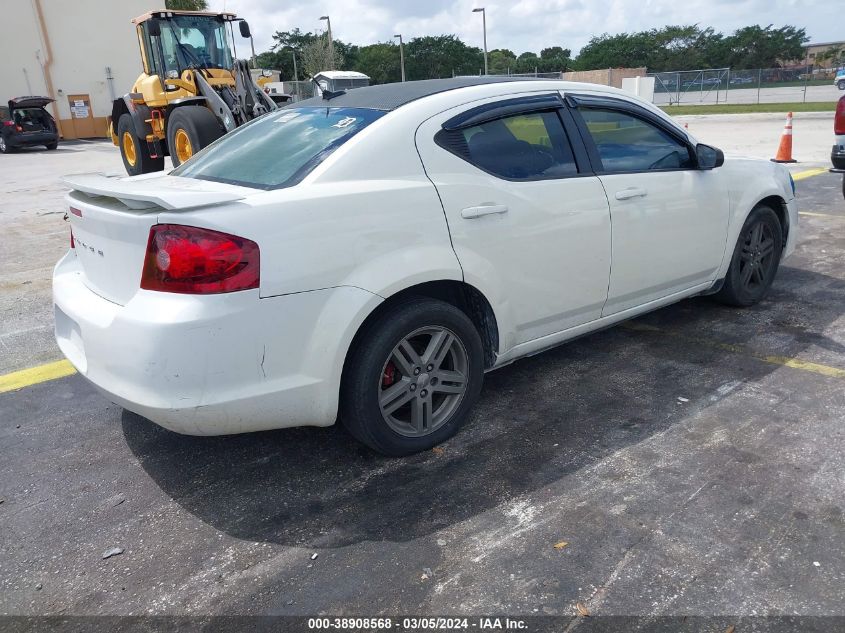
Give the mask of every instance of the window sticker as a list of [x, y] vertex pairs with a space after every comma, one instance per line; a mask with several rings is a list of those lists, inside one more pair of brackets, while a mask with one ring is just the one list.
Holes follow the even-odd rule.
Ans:
[[332, 126], [333, 127], [341, 129], [345, 128], [353, 124], [357, 121], [357, 118], [347, 116], [342, 119]]
[[288, 122], [293, 119], [298, 117], [301, 114], [297, 112], [290, 112], [282, 115], [274, 120], [274, 122], [279, 123], [284, 123]]

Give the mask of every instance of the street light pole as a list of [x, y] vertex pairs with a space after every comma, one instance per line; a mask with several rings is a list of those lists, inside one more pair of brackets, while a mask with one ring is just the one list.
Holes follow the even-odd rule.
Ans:
[[330, 62], [329, 63], [330, 68], [327, 70], [334, 70], [334, 53], [332, 33], [330, 19], [331, 18], [327, 15], [320, 17], [320, 20], [325, 20], [327, 23], [327, 27], [329, 47]]
[[402, 34], [397, 34], [393, 37], [399, 39], [400, 55], [401, 77], [401, 81], [404, 82], [406, 81], [404, 55]]
[[481, 12], [483, 21], [483, 33], [484, 55], [484, 74], [487, 75], [488, 73], [488, 59], [487, 44], [486, 21], [486, 12], [484, 7], [474, 8], [472, 12]]
[[292, 54], [293, 63], [294, 79], [295, 91], [297, 99], [295, 100], [300, 101], [300, 89], [298, 79], [297, 65], [296, 58], [296, 52], [292, 50], [291, 52]]

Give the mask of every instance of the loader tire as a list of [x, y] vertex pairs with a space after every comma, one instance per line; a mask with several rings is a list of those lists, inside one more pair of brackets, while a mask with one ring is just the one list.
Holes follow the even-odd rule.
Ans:
[[203, 106], [184, 106], [175, 108], [167, 120], [167, 142], [169, 151], [174, 167], [178, 167], [182, 163], [223, 135], [224, 131], [214, 114], [207, 108]]
[[146, 141], [138, 138], [135, 133], [133, 122], [130, 114], [124, 114], [119, 118], [117, 135], [122, 159], [127, 173], [132, 176], [164, 170], [164, 159], [162, 155], [152, 159]]

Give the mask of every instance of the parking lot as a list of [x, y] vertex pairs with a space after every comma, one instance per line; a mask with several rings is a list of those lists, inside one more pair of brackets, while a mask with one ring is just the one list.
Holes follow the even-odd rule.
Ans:
[[[466, 428], [440, 448], [408, 459], [384, 459], [359, 446], [341, 427], [296, 429], [218, 438], [181, 437], [106, 401], [76, 374], [0, 394], [0, 615], [137, 615], [494, 614], [576, 617], [582, 609], [595, 616], [726, 616], [732, 624], [772, 615], [845, 616], [845, 253], [845, 213], [840, 176], [824, 173], [833, 115], [796, 117], [797, 190], [803, 215], [798, 250], [781, 269], [769, 298], [750, 310], [729, 309], [704, 298], [692, 299], [488, 374], [481, 400]], [[120, 157], [110, 144], [79, 142], [53, 152], [31, 151], [0, 157], [3, 280], [0, 284], [0, 375], [60, 359], [51, 333], [50, 270], [69, 240], [59, 174], [120, 168]], [[725, 139], [726, 149], [767, 155], [776, 148], [783, 115], [736, 120], [734, 133], [719, 118], [690, 117], [690, 130], [707, 143]], [[559, 629], [577, 626], [584, 618], [561, 622]]]
[[686, 86], [680, 91], [656, 91], [654, 97], [654, 104], [661, 105], [679, 103], [688, 105], [726, 103], [734, 104], [812, 102], [837, 101], [842, 93], [831, 80], [830, 85], [796, 85], [781, 87], [763, 87], [758, 90], [755, 78], [753, 87], [731, 86], [727, 91], [723, 84], [718, 91], [713, 85]]

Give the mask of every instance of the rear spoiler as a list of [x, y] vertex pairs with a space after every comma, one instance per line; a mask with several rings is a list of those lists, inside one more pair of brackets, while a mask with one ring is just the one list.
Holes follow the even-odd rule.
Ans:
[[107, 175], [100, 173], [87, 173], [62, 177], [62, 182], [73, 189], [87, 195], [115, 198], [129, 208], [138, 210], [158, 207], [169, 210], [178, 210], [219, 204], [239, 200], [254, 192], [249, 189], [208, 181], [164, 175], [153, 173], [131, 178], [115, 175]]

